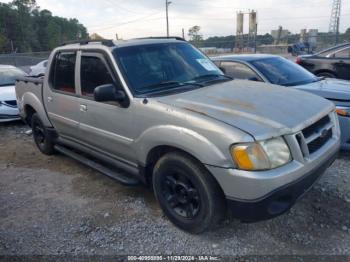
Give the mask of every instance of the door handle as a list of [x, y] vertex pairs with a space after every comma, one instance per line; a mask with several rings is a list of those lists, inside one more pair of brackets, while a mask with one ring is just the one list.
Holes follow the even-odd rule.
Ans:
[[47, 98], [48, 102], [52, 102], [53, 100], [53, 98], [51, 97], [49, 97]]
[[87, 110], [87, 106], [85, 105], [80, 105], [80, 111], [82, 112], [86, 112]]

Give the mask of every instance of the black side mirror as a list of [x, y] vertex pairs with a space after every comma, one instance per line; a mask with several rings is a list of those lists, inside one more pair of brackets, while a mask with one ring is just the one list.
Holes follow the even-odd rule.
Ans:
[[222, 67], [219, 67], [220, 70], [225, 74], [226, 74], [226, 70]]
[[125, 101], [127, 96], [126, 95], [124, 91], [116, 89], [115, 85], [111, 84], [107, 84], [96, 87], [94, 90], [94, 97], [95, 101], [100, 102], [109, 102], [114, 101], [121, 102], [121, 103]]

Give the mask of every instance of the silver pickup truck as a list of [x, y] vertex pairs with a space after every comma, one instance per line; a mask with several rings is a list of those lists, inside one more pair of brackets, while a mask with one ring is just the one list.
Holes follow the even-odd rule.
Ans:
[[16, 82], [16, 93], [21, 117], [32, 127], [35, 143], [43, 154], [63, 153], [127, 185], [133, 185], [142, 182], [151, 186], [163, 211], [172, 222], [183, 230], [196, 233], [212, 228], [229, 213], [242, 221], [249, 222], [272, 218], [285, 212], [307, 191], [335, 159], [340, 145], [339, 125], [334, 105], [325, 99], [303, 92], [276, 87], [270, 84], [233, 79], [225, 75], [204, 55], [189, 43], [179, 38], [148, 38], [123, 41], [80, 42], [61, 46], [52, 51], [44, 78], [23, 78]]

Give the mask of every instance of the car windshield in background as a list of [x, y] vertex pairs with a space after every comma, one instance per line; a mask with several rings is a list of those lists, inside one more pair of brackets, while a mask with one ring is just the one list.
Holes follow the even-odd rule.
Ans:
[[300, 66], [286, 59], [278, 57], [271, 57], [273, 58], [268, 58], [256, 60], [251, 62], [257, 69], [259, 71], [273, 84], [287, 86], [293, 86], [311, 83], [314, 82], [319, 81], [319, 78], [318, 78]]
[[16, 79], [25, 75], [26, 74], [22, 71], [18, 69], [14, 68], [3, 68], [5, 69], [0, 69], [0, 86], [6, 86], [15, 85]]
[[153, 94], [161, 92], [172, 92], [188, 90], [219, 81], [226, 81], [230, 79], [225, 77], [218, 67], [199, 51], [191, 45], [187, 43], [163, 43], [159, 44], [150, 44], [117, 48], [114, 52], [115, 57], [121, 66], [124, 75], [127, 79], [131, 88], [136, 95]]

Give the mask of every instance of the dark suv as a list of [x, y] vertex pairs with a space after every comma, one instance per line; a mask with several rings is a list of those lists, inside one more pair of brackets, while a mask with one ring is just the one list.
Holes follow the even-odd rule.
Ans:
[[347, 43], [330, 48], [316, 54], [299, 56], [296, 61], [297, 63], [316, 75], [321, 77], [334, 78], [338, 78], [348, 80], [350, 80], [350, 43]]

